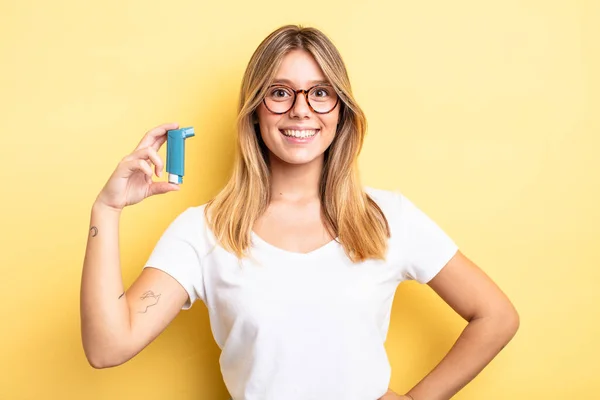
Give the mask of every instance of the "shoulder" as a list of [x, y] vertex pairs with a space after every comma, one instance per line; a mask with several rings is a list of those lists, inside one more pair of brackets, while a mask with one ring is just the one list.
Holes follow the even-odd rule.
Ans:
[[165, 231], [165, 235], [172, 237], [176, 237], [189, 243], [198, 248], [203, 252], [212, 245], [213, 237], [209, 229], [205, 216], [205, 212], [206, 204], [189, 206], [176, 214]]
[[372, 187], [373, 186], [364, 186], [363, 188], [366, 194], [367, 194], [376, 202], [380, 205], [388, 205], [393, 203], [398, 200], [399, 192], [397, 191], [390, 190]]
[[378, 205], [388, 220], [391, 219], [395, 219], [399, 217], [400, 209], [403, 197], [402, 193], [396, 190], [392, 190], [377, 188], [369, 186], [365, 186], [364, 189], [365, 193]]
[[178, 213], [174, 218], [171, 223], [171, 227], [175, 229], [190, 230], [197, 229], [205, 225], [205, 219], [204, 214], [205, 204], [201, 205], [189, 206]]
[[392, 251], [400, 254], [402, 266], [405, 270], [405, 276], [415, 279], [422, 283], [428, 282], [448, 261], [458, 250], [458, 246], [448, 234], [431, 218], [402, 193], [398, 191], [369, 188], [365, 190], [381, 208], [390, 226]]
[[409, 198], [399, 190], [389, 190], [370, 187], [364, 187], [365, 192], [375, 201], [382, 210], [389, 222], [393, 224], [403, 226], [405, 230], [407, 227], [414, 228], [418, 226], [435, 224], [424, 211]]
[[392, 231], [397, 234], [402, 233], [406, 235], [413, 234], [408, 230], [412, 231], [422, 226], [428, 224], [432, 223], [427, 215], [406, 196], [399, 190], [390, 190], [371, 187], [364, 187], [365, 191], [380, 208], [389, 224]]
[[414, 212], [422, 212], [401, 190], [391, 190], [376, 188], [365, 185], [364, 190], [378, 205], [386, 215], [386, 217], [392, 217], [396, 219], [402, 219], [410, 217]]

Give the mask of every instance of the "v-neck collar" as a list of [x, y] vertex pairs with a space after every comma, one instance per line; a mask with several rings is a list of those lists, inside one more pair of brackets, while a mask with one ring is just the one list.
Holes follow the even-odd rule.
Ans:
[[253, 240], [253, 244], [257, 247], [259, 247], [271, 252], [277, 253], [283, 256], [293, 257], [300, 258], [304, 258], [316, 256], [323, 255], [331, 251], [339, 246], [338, 238], [337, 237], [328, 242], [320, 247], [306, 253], [296, 252], [283, 249], [272, 244], [263, 239], [257, 234], [252, 230], [251, 235]]

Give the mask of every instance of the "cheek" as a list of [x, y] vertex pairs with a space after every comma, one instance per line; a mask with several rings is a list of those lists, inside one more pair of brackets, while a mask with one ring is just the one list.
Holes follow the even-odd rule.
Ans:
[[259, 120], [259, 122], [264, 120], [266, 117], [267, 111], [265, 108], [264, 104], [261, 103], [258, 107], [255, 112], [257, 117]]
[[257, 109], [256, 113], [261, 131], [263, 134], [267, 132], [272, 129], [272, 127], [276, 125], [281, 117], [277, 115], [271, 113], [265, 108], [262, 103]]
[[336, 113], [331, 113], [323, 116], [326, 118], [322, 118], [322, 123], [330, 130], [334, 132], [337, 130], [337, 127], [339, 119], [339, 112], [334, 112]]

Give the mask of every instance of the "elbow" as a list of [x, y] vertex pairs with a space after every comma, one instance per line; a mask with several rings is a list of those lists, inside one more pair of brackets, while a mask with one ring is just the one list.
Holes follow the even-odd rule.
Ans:
[[507, 318], [506, 316], [506, 321], [510, 335], [510, 338], [514, 337], [520, 326], [520, 317], [518, 313], [514, 307], [513, 307], [511, 312], [509, 316]]
[[517, 311], [512, 304], [508, 303], [500, 307], [491, 308], [479, 316], [475, 316], [468, 322], [475, 322], [484, 324], [489, 335], [488, 337], [503, 348], [508, 344], [516, 334], [520, 326], [520, 317]]
[[120, 364], [113, 359], [105, 354], [97, 354], [86, 352], [86, 358], [90, 366], [95, 369], [104, 369], [114, 367]]
[[129, 359], [123, 358], [112, 357], [108, 357], [105, 355], [97, 355], [95, 356], [86, 356], [89, 364], [92, 368], [97, 369], [105, 369], [115, 367], [123, 364]]
[[520, 326], [520, 317], [516, 309], [511, 305], [503, 309], [496, 312], [493, 319], [495, 322], [497, 335], [502, 341], [504, 346], [511, 341], [516, 334]]
[[510, 339], [515, 335], [519, 328], [520, 324], [520, 317], [517, 311], [513, 305], [509, 303], [507, 307], [499, 313], [499, 318], [502, 323], [503, 329], [509, 337]]
[[109, 361], [99, 357], [87, 357], [88, 362], [91, 367], [95, 369], [102, 369], [109, 368], [115, 366], [115, 365], [109, 362]]
[[125, 363], [130, 357], [126, 357], [124, 353], [119, 351], [116, 349], [112, 349], [90, 348], [90, 346], [84, 346], [84, 352], [89, 365], [95, 369], [105, 369], [115, 367]]
[[81, 341], [84, 353], [87, 361], [90, 366], [95, 369], [103, 369], [115, 367], [123, 364], [133, 357], [131, 350], [131, 343], [125, 336], [125, 334], [115, 334], [109, 335], [103, 334], [99, 334], [97, 330], [93, 331], [89, 329], [82, 329]]

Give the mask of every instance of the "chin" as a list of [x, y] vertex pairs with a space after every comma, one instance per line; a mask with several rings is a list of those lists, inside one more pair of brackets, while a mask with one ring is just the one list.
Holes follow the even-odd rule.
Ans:
[[274, 156], [283, 162], [288, 164], [295, 165], [300, 165], [309, 164], [318, 160], [323, 157], [323, 153], [317, 154], [290, 154], [286, 152], [279, 152], [277, 153], [272, 153], [272, 156]]

